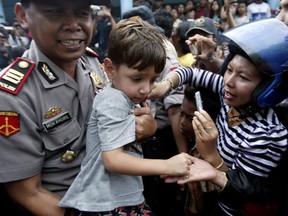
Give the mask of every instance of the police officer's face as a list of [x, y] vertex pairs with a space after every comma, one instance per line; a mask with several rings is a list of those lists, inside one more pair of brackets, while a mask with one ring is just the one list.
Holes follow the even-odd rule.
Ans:
[[22, 26], [28, 27], [33, 39], [34, 39], [41, 51], [57, 64], [57, 62], [67, 62], [76, 60], [82, 55], [89, 43], [92, 37], [93, 25], [93, 20], [91, 14], [90, 6], [87, 1], [79, 0], [60, 0], [50, 0], [35, 4], [32, 2], [28, 8], [24, 10], [21, 6], [15, 7], [15, 10], [18, 18], [22, 16]]

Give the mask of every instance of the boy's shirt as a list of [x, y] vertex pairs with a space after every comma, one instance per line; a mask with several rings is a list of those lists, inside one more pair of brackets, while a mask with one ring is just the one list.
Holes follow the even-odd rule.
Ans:
[[[135, 141], [135, 115], [130, 113], [130, 109], [135, 107], [132, 101], [122, 92], [114, 88], [109, 85], [96, 96], [93, 104], [93, 108], [88, 126], [87, 137], [87, 155], [84, 159], [80, 172], [64, 197], [59, 204], [62, 207], [68, 207], [90, 212], [100, 212], [112, 210], [121, 206], [132, 206], [140, 204], [144, 202], [142, 176], [133, 176], [116, 173], [112, 173], [106, 170], [104, 164], [102, 157], [102, 152], [114, 150], [123, 146], [126, 153], [138, 157], [143, 157], [141, 145]], [[93, 200], [92, 205], [90, 200]]]

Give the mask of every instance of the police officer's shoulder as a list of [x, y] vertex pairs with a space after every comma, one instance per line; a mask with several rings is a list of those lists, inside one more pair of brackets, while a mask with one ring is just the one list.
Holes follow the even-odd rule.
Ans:
[[12, 62], [12, 63], [2, 70], [0, 72], [0, 90], [2, 90], [12, 94], [17, 95], [26, 81], [30, 74], [33, 70], [36, 64], [26, 59], [19, 57], [17, 59]]

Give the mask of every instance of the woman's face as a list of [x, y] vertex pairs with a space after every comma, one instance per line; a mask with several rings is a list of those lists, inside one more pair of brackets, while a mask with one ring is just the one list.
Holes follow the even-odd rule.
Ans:
[[252, 94], [257, 86], [261, 81], [262, 77], [260, 73], [254, 64], [245, 58], [239, 55], [235, 55], [233, 59], [229, 63], [225, 72], [224, 77], [225, 99], [227, 104], [233, 107], [237, 107], [245, 105], [250, 102], [252, 98]]

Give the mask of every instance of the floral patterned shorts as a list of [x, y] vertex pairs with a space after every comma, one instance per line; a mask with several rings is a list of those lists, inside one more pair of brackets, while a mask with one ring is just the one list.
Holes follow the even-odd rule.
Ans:
[[82, 212], [74, 211], [70, 212], [73, 213], [68, 215], [70, 216], [112, 216], [155, 216], [155, 215], [151, 210], [149, 206], [145, 203], [140, 204], [135, 206], [125, 206], [117, 208], [111, 211], [103, 212]]

